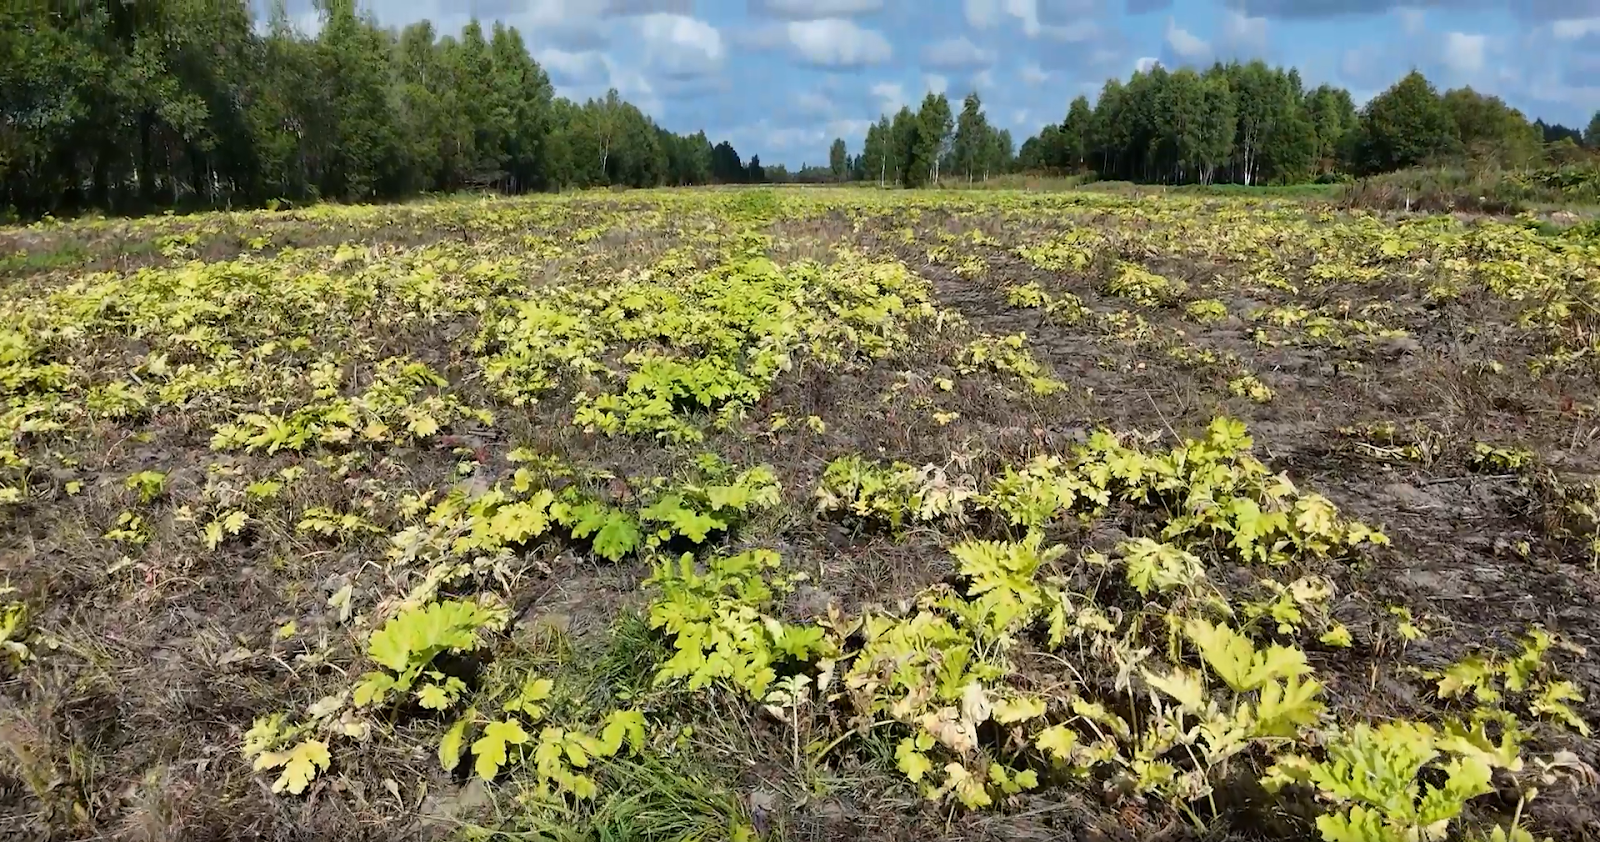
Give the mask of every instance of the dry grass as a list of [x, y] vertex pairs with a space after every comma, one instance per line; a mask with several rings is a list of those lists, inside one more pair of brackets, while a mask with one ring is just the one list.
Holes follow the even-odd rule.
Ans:
[[[328, 598], [353, 583], [358, 613], [377, 617], [418, 579], [384, 561], [405, 494], [508, 481], [518, 446], [612, 477], [572, 480], [616, 502], [660, 479], [679, 481], [700, 451], [777, 470], [783, 502], [720, 539], [723, 551], [770, 546], [811, 580], [784, 601], [785, 619], [900, 604], [953, 574], [947, 548], [960, 530], [926, 525], [898, 535], [815, 514], [812, 492], [830, 459], [850, 453], [923, 465], [967, 460], [978, 476], [1072, 447], [1097, 426], [1166, 437], [1193, 435], [1221, 413], [1247, 421], [1262, 459], [1361, 518], [1386, 526], [1395, 547], [1339, 574], [1341, 619], [1354, 629], [1382, 628], [1391, 604], [1428, 618], [1431, 636], [1404, 649], [1408, 664], [1445, 665], [1486, 641], [1510, 642], [1536, 621], [1591, 649], [1600, 643], [1600, 578], [1550, 515], [1558, 501], [1532, 498], [1515, 480], [1474, 475], [1466, 464], [1477, 441], [1520, 446], [1566, 474], [1600, 472], [1592, 359], [1584, 355], [1532, 372], [1530, 363], [1586, 347], [1584, 314], [1548, 328], [1521, 324], [1541, 297], [1517, 299], [1475, 288], [1454, 299], [1428, 297], [1440, 264], [1425, 249], [1390, 259], [1349, 229], [1318, 247], [1307, 235], [1328, 224], [1292, 202], [1237, 204], [1225, 198], [995, 193], [914, 194], [811, 190], [674, 192], [78, 223], [1, 233], [0, 305], [17, 306], [96, 273], [177, 272], [188, 262], [304, 260], [283, 272], [366, 278], [378, 289], [424, 264], [451, 282], [489, 264], [497, 294], [538, 296], [557, 282], [604, 288], [624, 275], [713, 268], [742, 234], [778, 263], [836, 261], [844, 251], [906, 266], [928, 281], [940, 318], [884, 357], [830, 365], [801, 353], [741, 421], [719, 428], [708, 413], [692, 416], [707, 438], [695, 445], [586, 432], [572, 423], [572, 396], [593, 385], [574, 374], [534, 405], [513, 406], [485, 380], [473, 302], [450, 298], [426, 318], [399, 320], [386, 297], [289, 330], [310, 348], [253, 380], [225, 398], [115, 417], [88, 415], [60, 434], [15, 436], [32, 460], [25, 504], [0, 508], [0, 578], [28, 608], [29, 660], [0, 675], [0, 837], [70, 839], [470, 838], [477, 829], [514, 839], [1026, 839], [1195, 837], [1171, 808], [1086, 788], [1045, 788], [985, 814], [929, 803], [894, 770], [894, 740], [885, 732], [836, 741], [843, 710], [816, 709], [805, 736], [834, 746], [794, 763], [789, 726], [728, 690], [691, 693], [652, 681], [669, 649], [643, 619], [648, 559], [603, 562], [578, 542], [536, 544], [473, 581], [508, 596], [515, 621], [487, 642], [494, 657], [474, 666], [479, 689], [531, 670], [553, 676], [575, 715], [631, 704], [648, 712], [654, 729], [647, 752], [597, 768], [595, 802], [535, 808], [520, 772], [491, 786], [441, 771], [433, 752], [449, 719], [433, 714], [375, 717], [373, 740], [346, 745], [303, 797], [277, 795], [238, 753], [254, 718], [339, 694], [365, 667], [365, 630], [352, 627]], [[462, 425], [421, 441], [271, 454], [213, 452], [213, 429], [248, 412], [294, 407], [310, 399], [304, 372], [325, 352], [350, 364], [345, 392], [365, 388], [377, 359], [402, 353], [428, 363], [448, 381], [439, 391], [496, 411], [494, 426]], [[1371, 632], [1348, 656], [1317, 656], [1339, 710], [1379, 716], [1438, 712], [1425, 681], [1396, 667], [1394, 644]], [[57, 338], [46, 356], [72, 366], [73, 398], [128, 373], [172, 336], [144, 337], [97, 322], [90, 336]], [[219, 465], [245, 483], [300, 465], [306, 473], [252, 509], [249, 529], [212, 549], [196, 538]], [[1065, 390], [1042, 396], [995, 369], [962, 370], [961, 352], [975, 336], [1015, 334]], [[1527, 811], [1537, 830], [1560, 839], [1598, 838], [1592, 794], [1553, 789]], [[1251, 779], [1225, 787], [1215, 837], [1255, 837], [1272, 811]], [[1149, 307], [1106, 292], [1124, 262], [1188, 284], [1181, 302]], [[1431, 431], [1429, 460], [1397, 458], [1342, 431], [1380, 421]], [[1032, 282], [1054, 295], [1077, 295], [1090, 316], [1072, 324], [1008, 302], [1007, 288]], [[379, 530], [338, 539], [297, 530], [299, 516], [314, 505], [364, 513]], [[1019, 253], [1088, 230], [1101, 239], [1083, 268], [1044, 268]], [[1562, 656], [1562, 668], [1588, 698], [1577, 712], [1600, 723], [1600, 668], [1590, 656]], [[1115, 544], [1116, 534], [1063, 522], [1050, 538], [1080, 549]], [[104, 537], [125, 510], [142, 514], [150, 536], [139, 548]], [[1261, 317], [1273, 307], [1333, 317], [1338, 336]], [[1600, 766], [1598, 743], [1548, 729], [1540, 738]], [[142, 469], [167, 473], [163, 494], [144, 503], [124, 480]], [[1303, 816], [1271, 815], [1273, 838], [1316, 838]], [[1226, 303], [1225, 319], [1196, 323], [1181, 304], [1203, 297]], [[1259, 403], [1228, 388], [1245, 371], [1275, 392]], [[1341, 259], [1376, 276], [1313, 278], [1316, 266]], [[1600, 258], [1574, 257], [1570, 277], [1600, 282]], [[1221, 355], [1222, 363], [1176, 363], [1172, 348]], [[942, 245], [979, 268], [929, 256]], [[242, 353], [263, 337], [232, 335]]]

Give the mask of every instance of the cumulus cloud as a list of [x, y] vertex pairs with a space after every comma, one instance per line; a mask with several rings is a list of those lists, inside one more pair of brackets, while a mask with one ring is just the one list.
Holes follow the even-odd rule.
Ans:
[[1341, 53], [1339, 64], [1339, 76], [1344, 83], [1353, 87], [1352, 94], [1356, 93], [1355, 89], [1379, 89], [1393, 82], [1397, 76], [1394, 64], [1394, 51], [1374, 42], [1346, 49]]
[[890, 43], [877, 31], [859, 26], [851, 20], [842, 18], [825, 18], [816, 20], [798, 21], [787, 23], [784, 30], [791, 48], [804, 60], [814, 65], [846, 68], [880, 64], [889, 61], [894, 54]]
[[651, 68], [669, 77], [692, 77], [714, 74], [720, 70], [726, 52], [720, 32], [708, 23], [689, 16], [665, 13], [653, 13], [639, 18], [638, 27], [645, 44], [646, 61]]
[[898, 111], [901, 107], [908, 104], [907, 96], [902, 85], [896, 82], [881, 82], [871, 85], [870, 94], [879, 101], [881, 113], [890, 113]]
[[813, 116], [825, 116], [834, 113], [835, 106], [832, 100], [823, 94], [813, 91], [803, 91], [793, 96], [792, 103], [795, 109], [801, 113]]
[[1230, 9], [1225, 9], [1222, 15], [1220, 41], [1231, 52], [1259, 55], [1266, 51], [1268, 20], [1264, 17], [1251, 17]]
[[1046, 71], [1036, 63], [1029, 62], [1022, 65], [1018, 72], [1018, 77], [1029, 87], [1041, 85], [1050, 79], [1050, 73]]
[[534, 57], [549, 74], [558, 94], [578, 101], [603, 96], [608, 89], [615, 88], [621, 97], [637, 106], [645, 113], [658, 117], [664, 112], [663, 93], [674, 93], [667, 84], [658, 89], [648, 74], [635, 67], [624, 66], [605, 53], [591, 51], [575, 52], [552, 48], [539, 51]]
[[[826, 150], [835, 138], [844, 138], [847, 148], [858, 147], [872, 121], [860, 119], [840, 119], [821, 124], [810, 124], [798, 126], [777, 125], [765, 117], [751, 124], [736, 128], [730, 133], [737, 137], [754, 137], [759, 147], [758, 153], [774, 162], [777, 157], [790, 158], [796, 167], [802, 164], [814, 165], [826, 162]], [[789, 154], [768, 156], [768, 151]], [[807, 157], [814, 154], [821, 157]]]
[[1557, 20], [1550, 25], [1552, 34], [1558, 41], [1575, 41], [1594, 35], [1600, 35], [1600, 17], [1591, 17], [1587, 18], [1576, 18]]
[[964, 0], [963, 5], [964, 16], [970, 26], [980, 29], [988, 29], [996, 26], [1006, 17], [1013, 18], [1020, 23], [1023, 33], [1029, 37], [1037, 36], [1041, 30], [1038, 0]]
[[923, 63], [931, 67], [946, 69], [957, 69], [986, 67], [995, 61], [995, 52], [980, 47], [964, 36], [957, 38], [947, 39], [930, 44], [923, 52]]
[[603, 13], [612, 16], [625, 16], [659, 14], [691, 15], [693, 10], [693, 0], [604, 0], [598, 4]]
[[1107, 0], [1033, 0], [1034, 14], [1042, 26], [1068, 25], [1084, 18], [1100, 16], [1107, 11]]
[[854, 16], [874, 13], [884, 9], [884, 0], [750, 0], [749, 6], [752, 13], [761, 14], [792, 20], [802, 20]]
[[1160, 63], [1159, 59], [1147, 56], [1136, 59], [1132, 68], [1138, 72], [1148, 72]]
[[1600, 0], [1510, 0], [1506, 2], [1491, 0], [1231, 0], [1232, 4], [1247, 14], [1283, 18], [1320, 18], [1385, 13], [1404, 7], [1426, 7], [1444, 10], [1469, 11], [1502, 8], [1519, 17], [1540, 21], [1579, 18], [1600, 15]]
[[1485, 35], [1451, 31], [1444, 35], [1442, 47], [1442, 58], [1447, 67], [1460, 74], [1475, 74], [1484, 68], [1486, 48], [1488, 39]]
[[945, 94], [948, 89], [948, 80], [945, 76], [938, 74], [925, 74], [923, 78], [925, 90], [936, 95]]
[[1246, 14], [1288, 18], [1311, 18], [1366, 14], [1384, 12], [1394, 7], [1409, 4], [1387, 0], [1238, 0], [1237, 7]]
[[1426, 27], [1426, 11], [1420, 8], [1400, 7], [1394, 11], [1401, 21], [1402, 32], [1409, 36], [1414, 36], [1422, 33]]
[[1041, 32], [1045, 37], [1058, 42], [1078, 44], [1102, 40], [1107, 36], [1106, 28], [1097, 20], [1090, 18], [1084, 18], [1064, 25], [1041, 27]]
[[602, 84], [609, 79], [608, 64], [603, 54], [595, 51], [571, 51], [555, 48], [538, 51], [534, 57], [549, 74], [553, 83], [559, 87], [582, 87]]
[[1203, 62], [1211, 57], [1211, 47], [1209, 43], [1179, 26], [1173, 17], [1169, 16], [1166, 23], [1163, 36], [1164, 43], [1179, 59], [1191, 62]]

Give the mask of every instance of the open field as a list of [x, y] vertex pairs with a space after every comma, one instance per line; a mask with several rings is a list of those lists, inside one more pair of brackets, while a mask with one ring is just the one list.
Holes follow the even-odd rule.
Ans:
[[0, 839], [1328, 839], [1600, 839], [1600, 462], [1600, 243], [1514, 220], [1389, 219], [1272, 199], [982, 191], [909, 193], [820, 189], [655, 192], [54, 223], [0, 232]]

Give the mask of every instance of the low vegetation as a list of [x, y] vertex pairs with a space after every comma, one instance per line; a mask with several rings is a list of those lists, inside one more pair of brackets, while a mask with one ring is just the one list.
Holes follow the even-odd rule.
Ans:
[[18, 838], [380, 837], [566, 839], [1274, 838], [1337, 841], [1588, 839], [1595, 837], [1600, 671], [1592, 657], [1600, 592], [1600, 439], [1594, 393], [1600, 241], [1519, 219], [1385, 216], [1287, 200], [1176, 194], [704, 190], [289, 209], [0, 228], [0, 235], [0, 534], [0, 835]]

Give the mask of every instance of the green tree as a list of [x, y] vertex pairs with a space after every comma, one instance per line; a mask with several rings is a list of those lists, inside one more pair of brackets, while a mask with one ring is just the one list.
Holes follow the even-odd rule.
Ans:
[[746, 180], [748, 174], [739, 154], [729, 142], [723, 141], [714, 147], [711, 161], [712, 176], [715, 181], [722, 183], [741, 183]]
[[1014, 140], [1009, 130], [989, 131], [984, 157], [983, 176], [986, 179], [992, 175], [1004, 173], [1011, 170], [1014, 156]]
[[917, 116], [908, 106], [903, 106], [895, 115], [891, 124], [889, 136], [890, 160], [894, 180], [909, 186], [920, 185], [926, 179], [913, 181], [914, 177], [909, 173], [913, 168], [914, 151], [918, 143], [920, 128]]
[[887, 116], [883, 116], [868, 129], [864, 143], [860, 166], [866, 178], [877, 179], [881, 186], [897, 176], [899, 166], [896, 162], [891, 122]]
[[504, 187], [511, 192], [543, 187], [550, 181], [542, 165], [544, 139], [548, 133], [553, 88], [547, 74], [530, 56], [518, 30], [495, 23], [490, 46], [492, 73], [489, 87], [491, 120], [498, 126], [500, 147], [497, 156], [505, 173]]
[[1227, 74], [1219, 68], [1214, 68], [1203, 75], [1199, 87], [1198, 123], [1195, 128], [1195, 135], [1190, 164], [1195, 178], [1202, 184], [1212, 184], [1219, 169], [1225, 166], [1232, 154], [1236, 135], [1238, 101], [1233, 91]]
[[1093, 136], [1093, 111], [1086, 96], [1079, 95], [1071, 102], [1068, 113], [1059, 130], [1063, 155], [1060, 166], [1077, 169], [1084, 165], [1091, 151]]
[[1305, 110], [1298, 75], [1267, 67], [1263, 62], [1254, 61], [1246, 65], [1234, 65], [1227, 67], [1231, 88], [1236, 93], [1237, 113], [1237, 128], [1235, 136], [1234, 169], [1239, 181], [1246, 185], [1303, 178], [1307, 174], [1315, 150], [1310, 119]]
[[909, 187], [921, 186], [930, 182], [936, 182], [939, 176], [939, 167], [953, 128], [953, 118], [948, 100], [944, 95], [929, 92], [925, 97], [915, 117], [915, 130], [911, 151], [902, 175], [903, 182]]
[[1600, 149], [1600, 110], [1597, 110], [1590, 120], [1585, 133], [1585, 140], [1587, 145], [1591, 148]]
[[849, 157], [845, 141], [841, 138], [836, 138], [830, 148], [830, 168], [835, 181], [844, 181], [849, 176]]
[[1129, 146], [1131, 135], [1130, 124], [1124, 119], [1127, 111], [1128, 91], [1119, 79], [1110, 79], [1103, 87], [1094, 109], [1092, 129], [1093, 147], [1099, 158], [1099, 172], [1104, 176], [1114, 176], [1121, 173], [1124, 150]]
[[1428, 161], [1453, 154], [1460, 148], [1455, 123], [1435, 89], [1420, 72], [1412, 71], [1391, 87], [1371, 100], [1362, 110], [1359, 137], [1354, 149], [1353, 169], [1365, 173], [1380, 172], [1418, 165]]
[[1522, 167], [1534, 163], [1542, 154], [1542, 135], [1519, 111], [1510, 107], [1498, 97], [1481, 94], [1468, 87], [1448, 91], [1442, 98], [1443, 105], [1453, 121], [1462, 152], [1475, 161], [1502, 166]]
[[388, 99], [388, 36], [370, 19], [357, 18], [354, 0], [320, 0], [326, 19], [318, 38], [316, 56], [322, 89], [325, 93], [326, 147], [320, 179], [323, 195], [357, 199], [369, 198], [383, 190], [395, 187], [400, 151]]
[[955, 168], [970, 183], [976, 175], [980, 177], [984, 174], [985, 164], [991, 153], [991, 130], [984, 115], [980, 98], [975, 91], [963, 99], [963, 107], [956, 123], [952, 149]]
[[1313, 156], [1315, 169], [1319, 172], [1328, 172], [1336, 168], [1340, 159], [1359, 123], [1357, 113], [1350, 95], [1346, 90], [1323, 84], [1306, 96], [1306, 107], [1315, 138]]

